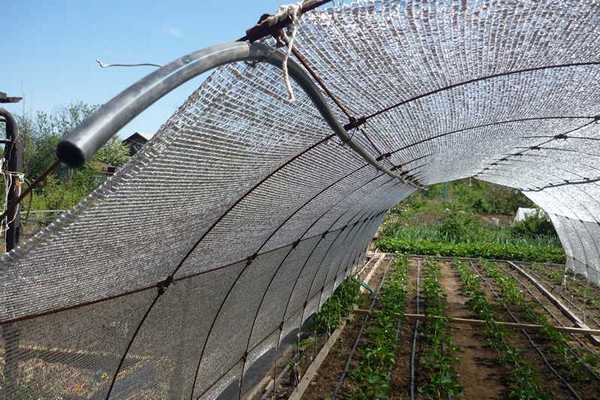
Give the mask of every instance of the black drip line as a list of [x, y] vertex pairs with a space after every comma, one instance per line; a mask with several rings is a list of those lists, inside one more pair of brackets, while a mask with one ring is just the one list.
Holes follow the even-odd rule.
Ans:
[[[528, 188], [523, 187], [518, 189], [524, 192], [540, 192], [544, 190], [544, 189], [556, 187], [594, 183], [600, 181], [600, 177], [592, 178], [585, 177], [559, 166], [555, 167], [561, 171], [563, 171], [572, 175], [577, 175], [583, 179], [572, 180], [574, 179], [561, 179], [561, 177], [555, 174], [547, 174], [558, 179], [562, 182], [555, 183], [551, 183], [540, 186], [535, 186]], [[543, 175], [533, 174], [532, 177], [535, 181], [539, 182], [543, 180], [538, 178], [539, 177], [545, 178], [548, 175]], [[498, 174], [489, 173], [488, 176], [493, 176], [505, 178], [510, 178], [510, 175]], [[519, 159], [514, 161], [520, 161]]]
[[[458, 133], [488, 127], [521, 122], [541, 121], [548, 120], [579, 119], [593, 119], [596, 117], [584, 116], [547, 116], [545, 117], [540, 117], [522, 118], [506, 120], [496, 121], [488, 123], [469, 127], [442, 133], [404, 146], [381, 155], [380, 158], [386, 158], [396, 153], [421, 144]], [[555, 136], [548, 136], [551, 138], [555, 138]]]

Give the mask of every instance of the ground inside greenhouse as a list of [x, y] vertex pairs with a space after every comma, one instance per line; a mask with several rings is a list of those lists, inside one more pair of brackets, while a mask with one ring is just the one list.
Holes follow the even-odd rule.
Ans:
[[[457, 348], [455, 370], [463, 390], [462, 399], [498, 399], [507, 398], [511, 383], [511, 370], [500, 364], [497, 352], [488, 346], [482, 325], [450, 323], [450, 327], [453, 343]], [[344, 329], [302, 397], [304, 399], [331, 399], [349, 358], [353, 345], [358, 342], [358, 349], [350, 359], [347, 375], [351, 375], [363, 355], [359, 348], [366, 343], [365, 337], [357, 338], [366, 314], [356, 311], [347, 322]], [[528, 330], [538, 348], [532, 347], [520, 329], [510, 328], [508, 332], [507, 341], [517, 349], [539, 377], [544, 393], [555, 399], [566, 399], [573, 398], [563, 383], [553, 375], [544, 363], [537, 350], [543, 351], [552, 364], [558, 361], [549, 351], [550, 341], [535, 330]], [[390, 399], [410, 399], [411, 344], [414, 333], [415, 319], [408, 317], [404, 321], [399, 332], [395, 366], [390, 372]], [[448, 259], [438, 258], [437, 263], [441, 273], [440, 283], [444, 289], [446, 301], [446, 316], [474, 319], [479, 319], [468, 307], [468, 299], [463, 292], [463, 285], [453, 262]], [[600, 289], [583, 281], [578, 277], [571, 277], [567, 292], [559, 294], [571, 299], [578, 310], [585, 306], [594, 311], [595, 300], [600, 301]], [[424, 257], [409, 257], [406, 309], [406, 313], [423, 313], [423, 299], [420, 300], [420, 310], [417, 310], [417, 270], [423, 268]], [[515, 275], [522, 293], [532, 299], [536, 298], [545, 305], [549, 320], [556, 325], [573, 326], [547, 299]], [[497, 287], [488, 279], [483, 279], [481, 287], [488, 301], [493, 306], [497, 321], [511, 321], [511, 317], [497, 297]], [[549, 266], [532, 265], [527, 266], [529, 272], [534, 273], [544, 285], [555, 292], [559, 292], [556, 285], [558, 266]], [[600, 399], [597, 380], [586, 378], [580, 381], [570, 382], [582, 399]], [[387, 271], [394, 265], [393, 258], [387, 257], [373, 273], [369, 284], [373, 289], [378, 287]], [[419, 373], [419, 357], [424, 348], [420, 338], [416, 350], [416, 399], [426, 399], [419, 390], [425, 383], [426, 378]], [[578, 350], [585, 349], [598, 354], [599, 349], [590, 344], [584, 336], [570, 337], [568, 343]], [[352, 379], [346, 379], [339, 388], [337, 398], [344, 398], [354, 389]], [[485, 274], [479, 263], [473, 260], [463, 260], [471, 270], [483, 278]], [[499, 262], [494, 264], [508, 276], [515, 274], [506, 263]], [[317, 351], [313, 349], [311, 354], [304, 359], [300, 373], [304, 373]], [[370, 299], [365, 294], [358, 308], [365, 309], [369, 308]], [[568, 368], [557, 366], [558, 373], [568, 378]], [[370, 263], [361, 275], [363, 279], [376, 263]], [[589, 319], [597, 315], [590, 311], [586, 314]], [[327, 338], [322, 338], [318, 348], [324, 344]], [[595, 328], [600, 328], [591, 319], [590, 323]], [[287, 398], [282, 389], [280, 398]], [[517, 318], [523, 322], [522, 316], [517, 313]], [[287, 395], [294, 389], [288, 387]]]
[[[457, 372], [464, 389], [464, 398], [469, 399], [500, 399], [506, 390], [504, 383], [507, 370], [498, 365], [496, 352], [485, 346], [485, 338], [480, 333], [482, 327], [467, 325], [452, 325], [452, 330], [454, 342], [458, 348], [460, 360], [457, 364]], [[462, 285], [455, 270], [447, 262], [441, 263], [442, 277], [441, 282], [447, 293], [447, 316], [454, 317], [478, 319], [476, 315], [471, 312], [466, 305], [467, 299], [461, 292]]]
[[[303, 400], [321, 400], [325, 398], [329, 398], [332, 394], [344, 369], [347, 360], [360, 329], [361, 322], [365, 316], [356, 314], [348, 321], [339, 338], [329, 353], [329, 355], [321, 366], [317, 375], [311, 382], [309, 388], [302, 397]], [[390, 258], [383, 261], [371, 276], [368, 284], [371, 288], [375, 288], [379, 286], [386, 272], [390, 267], [392, 263], [392, 259]], [[360, 305], [363, 309], [368, 307], [368, 297], [364, 296], [362, 300], [364, 302]], [[357, 358], [354, 356], [350, 369], [357, 364]], [[362, 277], [366, 277], [369, 274], [370, 270], [365, 270]]]

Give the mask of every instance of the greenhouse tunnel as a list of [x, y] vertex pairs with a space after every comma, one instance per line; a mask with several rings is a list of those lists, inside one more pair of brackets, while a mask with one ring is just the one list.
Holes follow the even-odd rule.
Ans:
[[[40, 393], [90, 399], [200, 399], [245, 397], [262, 367], [365, 258], [366, 249], [388, 210], [414, 192], [436, 183], [471, 177], [518, 189], [549, 214], [567, 255], [567, 267], [600, 284], [600, 124], [600, 3], [593, 1], [403, 1], [377, 0], [328, 5], [305, 12], [287, 28], [298, 29], [291, 47], [266, 37], [216, 46], [184, 57], [157, 70], [102, 108], [60, 145], [59, 155], [64, 162], [77, 164], [155, 100], [205, 69], [216, 67], [138, 155], [76, 207], [2, 259], [0, 269], [3, 368], [14, 368], [13, 375], [27, 383], [4, 386], [5, 399], [15, 399], [24, 384]], [[289, 79], [295, 100], [290, 100], [282, 65], [289, 47]]]

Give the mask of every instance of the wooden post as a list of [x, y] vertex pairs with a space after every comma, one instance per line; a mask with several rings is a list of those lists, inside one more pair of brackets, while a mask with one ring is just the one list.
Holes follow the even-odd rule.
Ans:
[[[407, 318], [411, 318], [419, 320], [430, 319], [439, 319], [443, 318], [452, 323], [472, 325], [483, 325], [488, 322], [484, 320], [466, 318], [420, 314], [408, 313], [402, 314]], [[561, 326], [554, 326], [555, 329], [569, 333], [582, 334], [600, 334], [600, 329], [596, 329]], [[542, 325], [536, 324], [499, 321], [494, 321], [495, 324], [503, 326], [518, 328], [542, 329]], [[355, 309], [354, 313], [369, 313], [369, 310], [363, 309]]]

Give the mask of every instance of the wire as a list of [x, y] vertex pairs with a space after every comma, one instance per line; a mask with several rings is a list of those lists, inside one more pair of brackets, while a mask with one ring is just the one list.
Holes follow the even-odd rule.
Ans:
[[544, 70], [566, 68], [574, 67], [591, 66], [600, 65], [600, 61], [595, 61], [593, 62], [581, 62], [535, 67], [518, 70], [504, 72], [475, 78], [443, 87], [415, 96], [392, 105], [364, 117], [363, 118], [364, 121], [408, 103], [445, 91], [469, 84], [496, 78], [518, 74]]
[[96, 62], [100, 68], [105, 69], [103, 68], [120, 67], [146, 67], [146, 66], [159, 68], [163, 66], [162, 65], [151, 63], [146, 63], [122, 64], [124, 63], [107, 64], [103, 63], [100, 59], [96, 59]]

